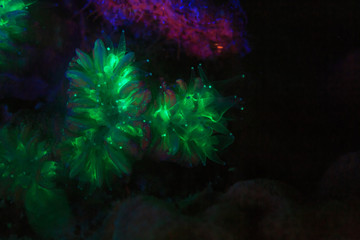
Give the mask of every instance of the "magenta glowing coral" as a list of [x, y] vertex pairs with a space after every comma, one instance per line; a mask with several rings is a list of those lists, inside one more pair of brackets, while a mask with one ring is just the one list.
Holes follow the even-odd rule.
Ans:
[[221, 8], [216, 7], [204, 2], [190, 0], [186, 1], [180, 0], [130, 0], [126, 1], [120, 0], [93, 0], [98, 12], [114, 26], [121, 26], [130, 23], [130, 24], [142, 22], [147, 28], [151, 28], [155, 31], [159, 32], [168, 39], [177, 41], [178, 45], [183, 47], [186, 53], [201, 58], [207, 58], [220, 55], [226, 52], [233, 52], [245, 54], [249, 51], [244, 30], [246, 19], [245, 15], [238, 2], [234, 1], [228, 6]]

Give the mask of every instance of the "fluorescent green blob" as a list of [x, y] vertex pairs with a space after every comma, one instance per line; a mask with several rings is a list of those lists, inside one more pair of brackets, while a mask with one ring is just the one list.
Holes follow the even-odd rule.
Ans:
[[142, 124], [141, 114], [145, 111], [147, 105], [150, 100], [150, 92], [144, 88], [137, 68], [132, 65], [135, 58], [134, 53], [126, 52], [124, 35], [123, 35], [118, 48], [106, 47], [100, 39], [95, 41], [92, 57], [78, 49], [76, 50], [77, 58], [70, 66], [66, 74], [70, 81], [68, 108], [69, 113], [66, 119], [71, 136], [66, 140], [69, 147], [69, 153], [65, 154], [64, 161], [70, 166], [70, 176], [78, 178], [82, 182], [89, 182], [93, 188], [102, 186], [103, 182], [110, 184], [114, 175], [121, 176], [129, 174], [134, 160], [138, 157], [140, 141], [146, 134]]
[[61, 237], [59, 236], [64, 236], [67, 232], [71, 232], [71, 226], [73, 223], [71, 212], [66, 196], [65, 192], [63, 190], [55, 189], [48, 189], [41, 186], [37, 184], [33, 183], [30, 187], [26, 194], [25, 199], [25, 207], [28, 220], [33, 229], [40, 235], [45, 239], [57, 239]]
[[212, 86], [207, 84], [207, 78], [199, 66], [200, 78], [192, 78], [188, 88], [183, 80], [177, 80], [177, 88], [173, 91], [163, 86], [164, 92], [159, 96], [152, 113], [152, 126], [155, 132], [160, 136], [160, 150], [171, 156], [178, 156], [184, 162], [189, 165], [195, 165], [199, 163], [205, 164], [207, 158], [215, 162], [223, 164], [217, 155], [217, 152], [232, 143], [233, 139], [232, 135], [226, 127], [226, 121], [223, 116], [226, 111], [231, 107], [232, 103], [220, 95]]

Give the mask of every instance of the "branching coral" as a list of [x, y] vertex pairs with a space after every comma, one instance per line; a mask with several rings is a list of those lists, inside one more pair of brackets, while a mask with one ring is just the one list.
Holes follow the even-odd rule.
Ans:
[[126, 53], [124, 34], [117, 49], [112, 46], [106, 48], [102, 40], [96, 40], [92, 57], [78, 49], [76, 51], [77, 57], [76, 62], [71, 63], [66, 75], [71, 80], [68, 92], [69, 97], [68, 106], [69, 112], [67, 119], [70, 149], [64, 160], [69, 164], [71, 177], [79, 176], [80, 181], [91, 183], [92, 187], [100, 187], [104, 181], [110, 182], [113, 174], [120, 176], [130, 173], [133, 160], [137, 157], [140, 149], [146, 146], [146, 142], [140, 145], [141, 140], [147, 136], [146, 125], [142, 120], [141, 116], [150, 100], [150, 92], [144, 88], [143, 84], [140, 80], [141, 72], [133, 66], [134, 56], [133, 52]]
[[188, 165], [195, 165], [199, 163], [205, 164], [207, 158], [218, 163], [223, 163], [215, 153], [232, 143], [234, 137], [225, 126], [226, 122], [222, 115], [231, 107], [232, 102], [221, 96], [212, 86], [207, 83], [207, 78], [199, 65], [200, 78], [192, 78], [188, 88], [183, 80], [178, 80], [174, 91], [164, 84], [161, 87], [163, 91], [156, 103], [152, 112], [152, 126], [155, 132], [161, 137], [159, 147], [160, 152], [165, 153], [170, 156], [177, 156]]

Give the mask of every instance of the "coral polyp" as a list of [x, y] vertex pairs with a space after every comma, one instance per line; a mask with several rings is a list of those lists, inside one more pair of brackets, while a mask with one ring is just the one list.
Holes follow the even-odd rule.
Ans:
[[[39, 134], [31, 129], [30, 127], [23, 125], [19, 127], [12, 127], [8, 126], [4, 127], [0, 130], [0, 179], [1, 183], [0, 186], [1, 195], [7, 195], [10, 199], [21, 200], [24, 196], [24, 192], [28, 191], [31, 185], [36, 184], [46, 187], [50, 186], [55, 175], [56, 163], [51, 161], [47, 161], [50, 148], [49, 144], [42, 140]], [[51, 171], [49, 171], [49, 165], [53, 166]]]
[[6, 126], [0, 129], [0, 198], [16, 202], [17, 204], [24, 205], [27, 218], [32, 227], [40, 234], [48, 236], [52, 232], [61, 230], [67, 223], [71, 217], [70, 210], [65, 193], [62, 189], [57, 189], [57, 176], [60, 169], [59, 164], [51, 159], [52, 140], [46, 139], [37, 131], [33, 130], [30, 125], [21, 124], [20, 126]]
[[146, 146], [140, 144], [141, 140], [147, 136], [146, 128], [141, 120], [141, 116], [151, 98], [150, 91], [144, 88], [144, 84], [141, 80], [141, 71], [133, 66], [134, 58], [134, 53], [126, 51], [124, 35], [122, 36], [118, 47], [105, 47], [103, 41], [98, 39], [95, 43], [92, 57], [80, 50], [76, 50], [77, 58], [70, 65], [66, 75], [70, 80], [70, 86], [68, 92], [69, 100], [67, 105], [69, 112], [66, 118], [67, 126], [69, 154], [65, 154], [65, 161], [70, 166], [70, 177], [78, 177], [80, 181], [89, 183], [94, 187], [101, 187], [104, 181], [110, 183], [113, 175], [121, 176], [131, 173], [132, 162], [138, 157], [141, 148]]
[[12, 37], [18, 35], [24, 31], [24, 26], [23, 21], [24, 17], [29, 14], [26, 10], [27, 6], [24, 1], [18, 0], [0, 0], [0, 48], [6, 48], [11, 46]]
[[216, 154], [220, 150], [232, 143], [234, 137], [226, 127], [226, 121], [223, 115], [231, 106], [232, 102], [221, 96], [212, 86], [207, 83], [206, 77], [199, 65], [200, 77], [192, 79], [188, 87], [183, 80], [177, 80], [176, 87], [171, 89], [164, 84], [161, 87], [163, 91], [159, 97], [154, 107], [152, 114], [153, 129], [160, 137], [158, 151], [169, 156], [174, 156], [180, 159], [180, 162], [190, 166], [200, 163], [205, 165], [207, 158], [217, 163], [224, 164]]

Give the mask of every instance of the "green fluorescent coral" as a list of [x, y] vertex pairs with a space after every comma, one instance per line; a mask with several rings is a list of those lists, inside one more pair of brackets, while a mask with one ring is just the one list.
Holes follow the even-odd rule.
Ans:
[[41, 174], [41, 171], [48, 169], [47, 165], [51, 163], [55, 165], [57, 164], [53, 162], [46, 163], [46, 159], [50, 148], [46, 142], [41, 140], [39, 135], [26, 126], [23, 126], [15, 128], [5, 127], [0, 130], [0, 165], [1, 195], [5, 194], [12, 198], [19, 197], [23, 197], [22, 193], [27, 191], [31, 185], [35, 183], [41, 185], [43, 184], [48, 186], [53, 179], [53, 176], [46, 174], [46, 176]]
[[192, 77], [188, 87], [183, 80], [178, 80], [176, 86], [173, 90], [162, 83], [160, 94], [154, 102], [154, 106], [146, 110], [151, 97], [150, 91], [145, 88], [139, 70], [133, 66], [134, 53], [126, 52], [124, 34], [117, 49], [112, 46], [106, 48], [102, 40], [96, 40], [91, 56], [77, 48], [76, 56], [70, 64], [66, 75], [70, 80], [70, 86], [68, 90], [69, 99], [67, 105], [69, 111], [66, 117], [67, 128], [62, 153], [62, 159], [69, 168], [70, 177], [79, 179], [80, 182], [89, 183], [92, 190], [102, 186], [105, 181], [110, 186], [114, 175], [119, 177], [130, 174], [134, 162], [144, 151], [149, 141], [149, 130], [152, 130], [152, 144], [158, 153], [175, 158], [188, 165], [206, 164], [206, 158], [218, 163], [225, 164], [217, 157], [217, 152], [232, 143], [234, 137], [226, 127], [226, 120], [223, 116], [233, 103], [219, 94], [208, 82], [203, 71], [199, 65], [200, 77]]
[[19, 0], [0, 0], [0, 48], [10, 47], [11, 36], [19, 34], [24, 31], [24, 27], [22, 23], [22, 18], [28, 14], [27, 9], [26, 11], [27, 6], [23, 1]]
[[161, 87], [163, 91], [157, 100], [152, 112], [152, 128], [160, 137], [159, 150], [169, 156], [178, 156], [186, 165], [196, 165], [200, 162], [205, 165], [207, 158], [215, 162], [223, 164], [217, 155], [216, 152], [232, 143], [234, 138], [225, 126], [226, 122], [222, 115], [231, 107], [232, 103], [221, 96], [212, 86], [207, 83], [207, 78], [199, 65], [200, 78], [192, 78], [188, 87], [183, 80], [177, 80], [177, 85], [174, 91], [169, 88], [164, 84]]
[[71, 218], [70, 210], [64, 191], [56, 188], [56, 179], [58, 168], [58, 163], [49, 159], [51, 148], [49, 142], [42, 139], [39, 133], [35, 131], [29, 126], [22, 124], [17, 127], [6, 126], [0, 129], [0, 198], [7, 198], [18, 203], [24, 203], [27, 216], [31, 225], [40, 233], [47, 237], [52, 232], [59, 231], [68, 223]]
[[69, 67], [66, 76], [71, 80], [68, 92], [69, 99], [68, 104], [69, 113], [67, 117], [69, 154], [64, 157], [65, 162], [70, 166], [70, 177], [79, 177], [80, 181], [89, 183], [94, 187], [100, 187], [104, 181], [109, 183], [113, 175], [121, 176], [130, 173], [133, 160], [137, 158], [140, 148], [140, 141], [147, 136], [143, 122], [140, 117], [144, 111], [150, 99], [150, 92], [144, 88], [140, 78], [140, 71], [132, 65], [134, 61], [134, 53], [126, 51], [124, 35], [122, 35], [118, 48], [106, 47], [101, 40], [96, 40], [92, 57], [78, 49], [76, 50], [77, 58]]

